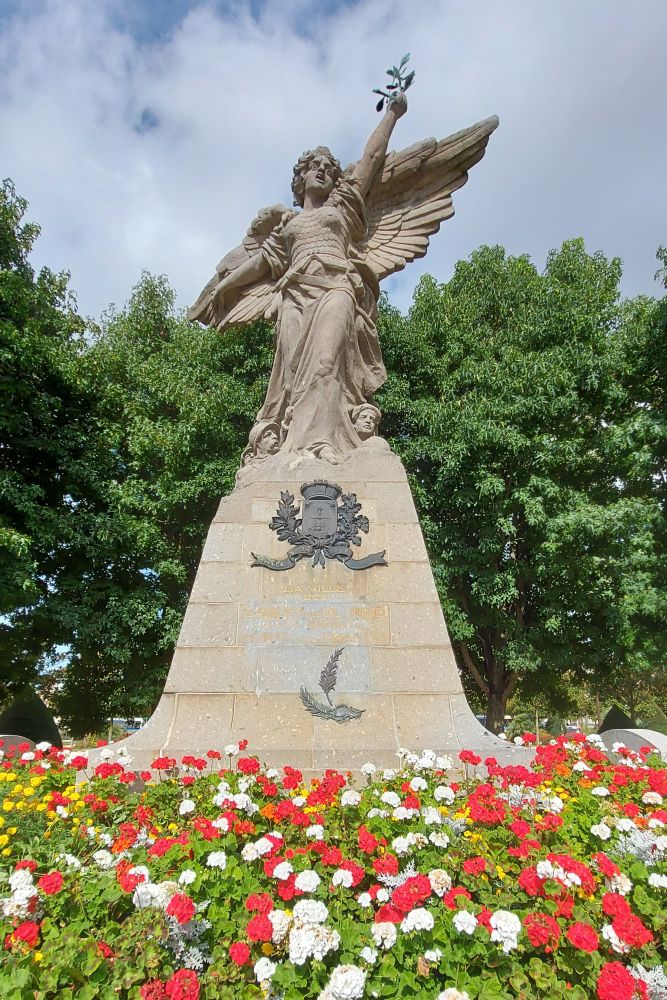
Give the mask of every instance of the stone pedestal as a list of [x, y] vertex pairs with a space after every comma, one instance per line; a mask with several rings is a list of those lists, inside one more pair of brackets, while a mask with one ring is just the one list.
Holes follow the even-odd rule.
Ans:
[[[243, 739], [266, 764], [292, 764], [310, 772], [332, 767], [355, 770], [367, 761], [394, 767], [398, 747], [455, 755], [462, 747], [505, 759], [523, 759], [525, 755], [488, 733], [476, 720], [466, 703], [405, 471], [399, 458], [378, 441], [359, 449], [343, 464], [276, 455], [243, 472], [239, 486], [221, 502], [208, 535], [166, 684], [158, 708], [143, 729], [123, 742], [138, 766], [147, 766], [156, 754], [202, 753]], [[253, 565], [253, 553], [282, 561], [291, 547], [269, 528], [282, 492], [289, 492], [299, 505], [303, 483], [322, 479], [356, 495], [370, 528], [352, 554], [356, 559], [385, 550], [386, 564], [353, 571], [337, 560], [314, 566], [308, 557], [283, 572]], [[311, 714], [304, 703], [303, 689], [326, 709], [327, 699], [319, 685], [321, 672], [336, 649], [341, 648], [331, 700], [363, 714], [343, 723]]]

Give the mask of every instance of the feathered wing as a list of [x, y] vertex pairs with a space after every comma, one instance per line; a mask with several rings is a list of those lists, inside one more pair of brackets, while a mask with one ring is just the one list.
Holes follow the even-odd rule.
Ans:
[[227, 296], [223, 310], [211, 311], [211, 299], [213, 291], [221, 279], [235, 270], [260, 250], [265, 240], [280, 223], [284, 214], [288, 209], [283, 205], [274, 205], [260, 211], [252, 223], [241, 244], [229, 253], [218, 263], [215, 275], [210, 279], [188, 311], [188, 318], [209, 325], [215, 325], [221, 332], [230, 327], [249, 324], [263, 317], [271, 307], [274, 294], [275, 279], [268, 276]]
[[368, 214], [368, 231], [363, 243], [358, 247], [360, 258], [374, 273], [379, 281], [388, 275], [402, 269], [407, 263], [426, 254], [429, 244], [429, 237], [438, 231], [442, 222], [454, 214], [452, 193], [466, 183], [469, 169], [484, 156], [489, 137], [498, 125], [498, 118], [494, 116], [441, 140], [427, 139], [401, 151], [388, 153], [383, 169], [371, 186], [366, 199]]

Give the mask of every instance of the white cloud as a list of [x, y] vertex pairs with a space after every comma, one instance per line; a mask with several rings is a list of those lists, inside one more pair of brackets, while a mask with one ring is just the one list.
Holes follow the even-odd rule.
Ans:
[[645, 0], [631, 12], [624, 0], [562, 0], [557, 4], [528, 4], [520, 0], [480, 0], [476, 4], [366, 0], [350, 5], [329, 5], [329, 15], [313, 15], [317, 5], [301, 0], [181, 5], [185, 13], [168, 24], [156, 22], [160, 5], [104, 0], [48, 0], [20, 5], [6, 17], [0, 41], [0, 131], [4, 146], [3, 168], [30, 203], [30, 217], [43, 225], [35, 262], [69, 270], [83, 311], [97, 316], [111, 300], [122, 305], [143, 268], [168, 275], [182, 306], [192, 301], [222, 255], [236, 245], [260, 206], [289, 200], [292, 164], [304, 148], [326, 142], [344, 162], [356, 158], [376, 120], [370, 88], [381, 83], [386, 65], [410, 49], [417, 77], [410, 96], [410, 112], [397, 126], [396, 145], [407, 145], [432, 133], [440, 137], [496, 112], [502, 121], [467, 186], [455, 198], [457, 214], [432, 241], [428, 256], [388, 282], [391, 300], [406, 308], [418, 275], [427, 271], [446, 281], [456, 261], [484, 242], [504, 244], [512, 253], [528, 252], [541, 267], [547, 251], [571, 236], [584, 235], [588, 246], [625, 259], [625, 292], [654, 292], [655, 248], [665, 242], [664, 39], [667, 35], [667, 6], [660, 0]]

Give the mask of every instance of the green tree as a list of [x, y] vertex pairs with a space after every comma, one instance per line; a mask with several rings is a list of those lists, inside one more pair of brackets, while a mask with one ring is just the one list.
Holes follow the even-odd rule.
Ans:
[[54, 274], [44, 267], [36, 276], [28, 259], [39, 230], [35, 224], [23, 222], [27, 202], [17, 196], [10, 181], [4, 181], [0, 189], [0, 616], [0, 701], [35, 679], [54, 646], [66, 638], [54, 613], [53, 598], [57, 579], [77, 547], [96, 494], [90, 478], [88, 460], [92, 400], [77, 376], [77, 360], [82, 344], [83, 325], [67, 288], [68, 274]]
[[635, 379], [629, 377], [627, 349], [635, 330], [654, 328], [656, 304], [646, 298], [626, 307], [619, 303], [620, 262], [586, 254], [581, 241], [573, 241], [550, 255], [543, 275], [525, 257], [509, 258], [501, 248], [483, 248], [458, 265], [452, 280], [442, 286], [423, 278], [407, 321], [388, 309], [382, 322], [385, 356], [391, 376], [379, 400], [385, 416], [384, 427], [409, 470], [451, 635], [465, 682], [474, 681], [487, 701], [487, 725], [496, 731], [501, 727], [508, 697], [520, 681], [523, 691], [557, 694], [561, 672], [603, 677], [631, 656], [638, 665], [664, 655], [661, 617], [664, 601], [663, 513], [653, 483], [654, 451], [646, 423], [638, 420], [637, 383], [643, 356], [634, 360]]

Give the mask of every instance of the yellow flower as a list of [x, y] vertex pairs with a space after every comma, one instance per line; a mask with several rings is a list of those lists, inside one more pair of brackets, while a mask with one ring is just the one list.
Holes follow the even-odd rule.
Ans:
[[44, 781], [44, 776], [35, 776], [30, 779], [30, 783], [33, 788], [38, 788], [40, 784]]
[[504, 880], [507, 876], [503, 869], [498, 865], [496, 865], [496, 872], [498, 877], [502, 880]]
[[274, 948], [271, 942], [263, 942], [261, 949], [262, 953], [266, 956], [273, 954]]
[[42, 802], [37, 804], [35, 808], [37, 812], [38, 811], [41, 812], [45, 811], [47, 807], [45, 803]]
[[72, 824], [73, 826], [77, 826], [80, 825], [81, 820], [77, 817], [74, 817], [72, 820]]
[[2, 850], [2, 856], [9, 856], [11, 853], [11, 847], [7, 847]]
[[4, 818], [0, 816], [0, 828], [1, 830], [3, 826], [4, 828], [5, 822]]
[[18, 794], [22, 792], [24, 787], [20, 784], [16, 784], [13, 790], [13, 794]]
[[18, 827], [10, 827], [7, 829], [7, 833], [10, 837], [11, 836], [15, 835], [18, 831]]
[[0, 836], [0, 847], [3, 847], [7, 845], [9, 841], [9, 837], [5, 834], [1, 835]]
[[43, 958], [43, 953], [39, 951], [35, 951], [33, 954], [33, 960], [36, 962], [41, 962]]
[[10, 800], [6, 799], [3, 802], [3, 810], [7, 812], [11, 812], [14, 807], [14, 802]]
[[173, 832], [174, 831], [178, 830], [178, 824], [174, 823], [175, 822], [170, 822], [167, 827], [168, 830]]

